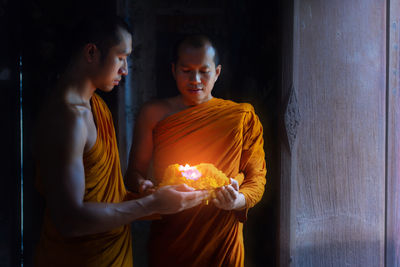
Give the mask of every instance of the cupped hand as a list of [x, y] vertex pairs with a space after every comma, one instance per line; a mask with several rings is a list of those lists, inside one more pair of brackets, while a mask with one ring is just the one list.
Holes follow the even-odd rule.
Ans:
[[155, 187], [152, 181], [148, 179], [144, 179], [140, 181], [139, 182], [139, 193], [144, 194], [150, 194], [154, 192], [155, 191]]
[[208, 191], [204, 190], [195, 190], [185, 184], [175, 185], [165, 186], [161, 187], [155, 191], [153, 195], [154, 199], [154, 208], [158, 213], [163, 214], [171, 214], [179, 212], [196, 206], [202, 203], [203, 200], [208, 197]]
[[245, 206], [245, 198], [243, 194], [239, 193], [239, 187], [238, 182], [234, 179], [231, 178], [231, 184], [229, 185], [224, 186], [216, 190], [216, 197], [212, 200], [215, 206], [221, 209], [226, 210], [239, 210], [244, 208]]

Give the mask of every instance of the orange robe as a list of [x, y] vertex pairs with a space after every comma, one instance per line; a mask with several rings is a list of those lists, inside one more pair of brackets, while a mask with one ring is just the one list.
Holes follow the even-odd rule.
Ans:
[[168, 165], [176, 163], [184, 165], [187, 163], [192, 166], [201, 163], [212, 163], [229, 177], [237, 179], [240, 185], [240, 192], [244, 194], [246, 201], [246, 209], [241, 211], [227, 211], [216, 208], [213, 204], [199, 206], [173, 215], [162, 216], [162, 220], [153, 222], [149, 244], [150, 249], [149, 258], [150, 266], [244, 266], [243, 223], [246, 219], [247, 209], [253, 207], [261, 198], [264, 191], [266, 170], [263, 146], [262, 126], [251, 104], [238, 104], [231, 101], [213, 98], [208, 102], [192, 107], [170, 116], [157, 124], [153, 132], [154, 146], [154, 177], [160, 181], [164, 171]]
[[[95, 267], [108, 266], [112, 266], [119, 267], [124, 266], [131, 267], [133, 263], [132, 256], [132, 247], [130, 225], [126, 225], [107, 232], [72, 238], [63, 238], [56, 229], [47, 211], [45, 212], [44, 223], [40, 241], [37, 248], [36, 261], [35, 266], [66, 266], [70, 267], [75, 266]], [[84, 202], [101, 202], [116, 203], [124, 201], [127, 197], [127, 192], [124, 185], [120, 167], [120, 163], [114, 127], [111, 114], [105, 103], [98, 95], [94, 94], [91, 101], [93, 114], [97, 129], [97, 139], [95, 144], [92, 149], [84, 154], [83, 159], [85, 174], [85, 189]], [[39, 178], [38, 183], [39, 191], [41, 191], [41, 183]]]

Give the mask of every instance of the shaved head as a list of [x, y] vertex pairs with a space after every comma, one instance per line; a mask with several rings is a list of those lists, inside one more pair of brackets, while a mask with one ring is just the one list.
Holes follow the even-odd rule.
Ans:
[[184, 48], [190, 47], [193, 48], [202, 48], [206, 46], [210, 46], [213, 50], [214, 51], [214, 55], [213, 59], [216, 66], [219, 64], [219, 56], [214, 44], [213, 43], [210, 39], [210, 38], [204, 35], [188, 35], [183, 38], [179, 40], [176, 44], [174, 48], [173, 55], [173, 64], [174, 62], [175, 66], [179, 59], [180, 54]]

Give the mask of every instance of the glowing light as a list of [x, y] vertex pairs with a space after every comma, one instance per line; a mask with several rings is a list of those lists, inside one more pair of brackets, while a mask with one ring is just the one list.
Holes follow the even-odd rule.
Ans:
[[180, 165], [179, 167], [179, 171], [181, 171], [182, 176], [186, 178], [187, 179], [195, 180], [199, 179], [202, 175], [198, 169], [194, 166], [192, 167], [188, 164], [187, 164], [184, 166]]

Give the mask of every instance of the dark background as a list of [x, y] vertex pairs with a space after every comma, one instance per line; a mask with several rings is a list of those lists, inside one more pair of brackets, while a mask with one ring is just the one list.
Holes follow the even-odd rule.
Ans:
[[[142, 69], [153, 66], [155, 85], [153, 97], [166, 97], [177, 93], [170, 71], [170, 51], [174, 42], [185, 33], [203, 33], [210, 36], [215, 42], [219, 51], [222, 65], [222, 73], [213, 92], [215, 96], [242, 102], [250, 102], [255, 108], [264, 126], [265, 149], [268, 170], [266, 191], [262, 201], [250, 211], [249, 218], [244, 227], [246, 254], [246, 266], [275, 266], [277, 257], [279, 156], [278, 151], [278, 126], [280, 91], [282, 8], [278, 1], [137, 1], [121, 14], [131, 22], [134, 31], [154, 35], [155, 55], [149, 62], [142, 58], [146, 47], [135, 44], [132, 60], [142, 59]], [[54, 83], [57, 54], [64, 52], [57, 49], [56, 42], [62, 35], [63, 29], [71, 26], [81, 17], [91, 12], [120, 13], [115, 1], [98, 1], [2, 0], [0, 4], [0, 74], [2, 135], [4, 146], [1, 163], [3, 178], [0, 194], [0, 266], [19, 266], [23, 260], [25, 266], [31, 266], [35, 243], [39, 237], [43, 210], [43, 201], [34, 188], [35, 171], [31, 148], [36, 116], [45, 95]], [[118, 127], [118, 89], [109, 94], [102, 94], [114, 115], [114, 119]], [[155, 16], [155, 24], [148, 28], [142, 23], [146, 16]], [[23, 199], [23, 240], [21, 233], [21, 199]], [[125, 7], [122, 0], [118, 7]], [[137, 70], [130, 68], [131, 73]]]

